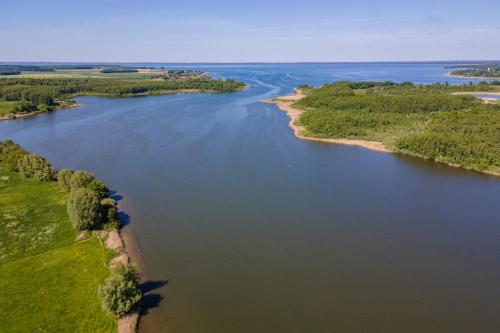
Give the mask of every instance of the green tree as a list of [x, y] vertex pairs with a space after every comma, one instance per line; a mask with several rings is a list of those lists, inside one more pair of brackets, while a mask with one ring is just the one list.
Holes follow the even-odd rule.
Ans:
[[29, 153], [23, 149], [12, 141], [10, 140], [6, 140], [1, 143], [0, 150], [0, 161], [8, 170], [13, 171], [18, 171], [18, 161]]
[[99, 199], [94, 191], [84, 188], [78, 188], [71, 191], [67, 205], [67, 211], [71, 221], [77, 230], [87, 230], [95, 228], [99, 225], [99, 214], [100, 210]]
[[111, 229], [120, 229], [121, 225], [121, 222], [117, 215], [116, 201], [112, 198], [106, 197], [100, 201], [101, 207], [101, 215], [103, 219], [103, 223], [105, 223], [105, 227]]
[[70, 169], [60, 169], [57, 175], [57, 180], [59, 185], [64, 191], [68, 192], [71, 190], [71, 186], [70, 182], [73, 174], [74, 172]]
[[54, 179], [55, 171], [47, 160], [40, 156], [36, 154], [27, 154], [17, 161], [17, 168], [20, 174], [27, 178], [31, 178], [38, 181], [50, 181]]
[[14, 111], [16, 113], [27, 113], [37, 111], [37, 105], [30, 101], [26, 100], [23, 100], [15, 106]]
[[103, 308], [108, 312], [118, 317], [122, 317], [136, 308], [142, 298], [142, 294], [137, 282], [137, 274], [135, 269], [130, 265], [120, 267], [112, 273], [98, 289], [98, 294], [102, 301]]
[[94, 180], [94, 176], [90, 173], [85, 171], [75, 171], [71, 177], [70, 182], [70, 186], [72, 190], [74, 190], [80, 188], [85, 188], [89, 186]]
[[89, 189], [94, 190], [97, 194], [99, 198], [99, 199], [103, 199], [109, 196], [109, 190], [106, 185], [102, 182], [98, 180], [93, 180], [88, 186]]

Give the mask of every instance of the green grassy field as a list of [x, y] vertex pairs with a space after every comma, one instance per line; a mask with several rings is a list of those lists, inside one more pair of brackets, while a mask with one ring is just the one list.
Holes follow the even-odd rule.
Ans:
[[39, 182], [22, 178], [19, 174], [0, 170], [0, 263], [13, 259], [36, 254], [73, 243], [76, 233], [69, 220], [66, 210], [67, 193], [60, 190], [57, 183]]
[[14, 112], [14, 107], [17, 102], [15, 101], [4, 101], [0, 100], [0, 117]]
[[61, 191], [56, 183], [38, 182], [22, 178], [16, 173], [9, 172], [0, 168], [0, 307], [0, 332], [109, 332], [116, 331], [116, 319], [106, 314], [101, 308], [101, 302], [97, 294], [98, 285], [109, 275], [108, 265], [111, 255], [97, 237], [81, 242], [75, 242], [76, 233], [73, 229], [67, 216], [66, 209], [67, 194]]
[[101, 68], [94, 68], [92, 69], [59, 69], [52, 72], [26, 72], [16, 75], [0, 75], [0, 78], [34, 78], [38, 79], [61, 78], [76, 78], [80, 79], [85, 78], [99, 78], [140, 80], [149, 79], [163, 73], [163, 70], [139, 70], [139, 72], [133, 73], [101, 73]]

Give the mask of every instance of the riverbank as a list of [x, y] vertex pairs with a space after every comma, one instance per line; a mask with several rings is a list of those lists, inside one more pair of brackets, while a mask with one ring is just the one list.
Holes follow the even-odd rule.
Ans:
[[[114, 98], [127, 98], [142, 97], [163, 95], [178, 94], [199, 94], [206, 93], [215, 94], [220, 92], [213, 90], [205, 90], [187, 89], [182, 90], [166, 90], [149, 92], [134, 94], [119, 95], [107, 94], [98, 94], [100, 93], [90, 94], [77, 95], [70, 97], [73, 98], [91, 96], [95, 97]], [[8, 116], [4, 116], [0, 117], [0, 121], [23, 119], [33, 117], [42, 114], [63, 110], [69, 109], [81, 106], [81, 104], [77, 102], [71, 102], [67, 101], [68, 105], [64, 105], [55, 109], [51, 111], [38, 111], [26, 113], [15, 114], [11, 114]], [[246, 90], [250, 86], [246, 85], [238, 89], [234, 92], [238, 92]]]
[[[294, 93], [290, 95], [269, 99], [261, 100], [265, 103], [275, 104], [278, 108], [286, 113], [290, 119], [289, 126], [294, 132], [295, 136], [301, 139], [310, 141], [361, 147], [374, 151], [386, 153], [397, 153], [421, 158], [434, 160], [436, 162], [443, 163], [453, 167], [479, 172], [493, 176], [500, 177], [500, 172], [488, 170], [478, 170], [471, 167], [467, 167], [457, 164], [430, 158], [419, 154], [404, 150], [389, 148], [379, 141], [362, 140], [354, 139], [338, 139], [320, 138], [308, 135], [305, 126], [299, 125], [298, 120], [305, 111], [294, 107], [294, 104], [306, 96], [304, 93], [298, 89], [294, 89]], [[489, 94], [500, 95], [500, 93], [487, 93]], [[468, 92], [464, 93], [454, 93], [457, 94], [469, 94]], [[471, 92], [470, 94], [477, 94], [477, 92]]]
[[108, 277], [110, 254], [99, 235], [91, 234], [85, 239], [77, 239], [77, 232], [72, 226], [67, 213], [66, 204], [69, 195], [61, 190], [56, 182], [43, 182], [24, 178], [16, 172], [8, 171], [4, 165], [0, 165], [0, 284], [1, 332], [31, 332], [35, 331], [54, 332], [117, 332], [117, 319], [103, 311], [97, 292], [98, 286]]
[[[140, 274], [141, 271], [136, 263], [136, 260], [131, 259], [131, 247], [127, 245], [124, 239], [125, 238], [121, 230], [111, 230], [108, 234], [106, 240], [106, 247], [117, 255], [110, 261], [109, 267], [110, 271], [120, 266], [124, 266], [128, 264], [132, 264], [137, 267]], [[118, 319], [117, 333], [133, 333], [137, 332], [140, 315], [140, 309], [136, 309], [136, 310], [125, 316]]]
[[[129, 333], [136, 333], [140, 312], [140, 295], [137, 276], [127, 282], [135, 284], [136, 298], [127, 299], [131, 289], [126, 293], [111, 282], [110, 287], [104, 293], [102, 287], [106, 285], [131, 264], [135, 264], [135, 260], [131, 260], [132, 247], [127, 246], [122, 230], [127, 221], [120, 221], [116, 201], [109, 197], [109, 191], [105, 185], [88, 172], [74, 172], [68, 169], [56, 170], [42, 157], [30, 153], [11, 141], [1, 141], [0, 149], [0, 286], [9, 286], [6, 295], [0, 295], [0, 305], [4, 310], [5, 323], [0, 323], [0, 331], [31, 331], [36, 327], [46, 331], [58, 331], [87, 332], [91, 331]], [[114, 301], [129, 308], [117, 312]], [[27, 312], [33, 317], [32, 321], [20, 320]], [[44, 311], [35, 311], [42, 306]], [[8, 272], [20, 271], [14, 275]], [[36, 290], [31, 290], [31, 286], [36, 286]], [[65, 308], [61, 314], [59, 307]]]
[[476, 79], [491, 80], [496, 80], [500, 79], [499, 77], [493, 77], [475, 76], [468, 76], [452, 74], [451, 72], [449, 73], [447, 73], [446, 76], [454, 78], [472, 79]]
[[304, 135], [305, 127], [297, 124], [297, 121], [304, 111], [293, 107], [293, 104], [305, 96], [300, 90], [296, 89], [294, 93], [287, 96], [262, 100], [265, 103], [269, 103], [277, 105], [279, 109], [285, 112], [290, 118], [289, 126], [294, 132], [295, 136], [301, 139], [311, 141], [352, 146], [356, 146], [375, 151], [387, 153], [392, 152], [391, 150], [384, 146], [383, 142], [353, 139], [338, 139], [320, 138]]
[[33, 117], [38, 115], [56, 111], [64, 110], [74, 108], [82, 105], [81, 104], [76, 102], [75, 102], [59, 107], [54, 110], [50, 111], [38, 111], [26, 113], [16, 114], [12, 114], [8, 116], [6, 116], [0, 117], [0, 121], [9, 120], [14, 120], [28, 118]]

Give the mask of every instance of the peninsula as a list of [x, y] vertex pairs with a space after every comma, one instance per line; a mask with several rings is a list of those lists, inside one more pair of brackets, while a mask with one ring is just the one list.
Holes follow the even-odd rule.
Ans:
[[338, 144], [358, 146], [377, 151], [399, 153], [416, 156], [494, 175], [500, 176], [500, 105], [496, 103], [487, 103], [469, 94], [476, 92], [498, 93], [500, 85], [487, 83], [458, 85], [441, 84], [425, 85], [418, 85], [408, 82], [399, 84], [391, 82], [349, 82], [345, 81], [325, 85], [318, 88], [303, 86], [296, 89], [293, 95], [263, 101], [275, 104], [290, 117], [290, 126], [294, 131], [296, 136], [303, 139]]
[[235, 92], [243, 89], [246, 84], [230, 80], [215, 80], [206, 73], [198, 70], [169, 70], [163, 67], [159, 68], [136, 68], [109, 66], [105, 67], [100, 66], [96, 67], [76, 66], [63, 67], [59, 66], [9, 66], [0, 67], [0, 120], [4, 120], [28, 117], [41, 113], [77, 106], [73, 98], [80, 96], [128, 97], [179, 93], [218, 93]]

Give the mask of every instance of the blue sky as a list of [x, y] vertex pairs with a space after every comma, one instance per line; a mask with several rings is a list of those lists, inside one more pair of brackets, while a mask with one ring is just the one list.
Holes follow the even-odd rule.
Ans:
[[0, 0], [0, 61], [179, 62], [284, 62], [307, 61], [359, 61], [500, 59], [500, 0], [453, 1], [445, 0], [396, 1], [362, 0], [353, 1], [317, 0], [299, 1], [269, 0], [233, 1], [221, 0], [186, 0], [182, 1], [136, 0]]

